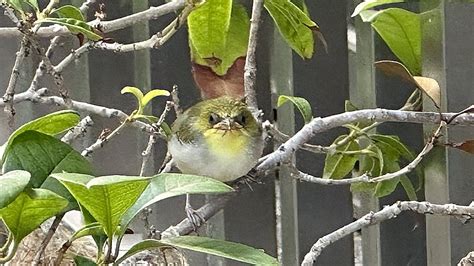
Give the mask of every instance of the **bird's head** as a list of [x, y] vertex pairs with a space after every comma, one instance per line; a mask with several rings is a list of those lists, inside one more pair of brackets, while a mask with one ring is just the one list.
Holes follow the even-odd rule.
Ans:
[[225, 96], [217, 98], [203, 101], [195, 106], [196, 108], [195, 112], [197, 119], [195, 126], [202, 132], [207, 132], [211, 131], [217, 133], [228, 133], [226, 132], [243, 133], [246, 135], [255, 135], [261, 133], [260, 127], [247, 106], [244, 101]]

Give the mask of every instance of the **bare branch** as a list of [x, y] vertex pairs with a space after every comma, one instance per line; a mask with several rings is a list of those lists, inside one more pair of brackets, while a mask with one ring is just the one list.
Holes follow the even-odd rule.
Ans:
[[470, 266], [474, 265], [474, 251], [472, 251], [469, 253], [464, 257], [463, 257], [457, 265], [458, 266]]
[[[218, 212], [225, 207], [226, 203], [232, 198], [238, 194], [236, 193], [228, 193], [214, 199], [197, 210], [196, 209], [196, 214], [203, 218], [204, 222], [201, 225], [212, 217]], [[186, 218], [179, 223], [175, 226], [172, 226], [168, 228], [161, 234], [162, 238], [166, 238], [183, 235], [186, 235], [194, 231], [193, 224]]]
[[249, 38], [249, 42], [247, 50], [246, 60], [244, 70], [244, 86], [245, 92], [246, 102], [253, 112], [257, 112], [258, 108], [256, 96], [256, 70], [257, 72], [256, 63], [256, 51], [258, 31], [259, 27], [261, 11], [263, 6], [263, 0], [254, 0], [253, 2], [251, 22], [250, 29]]
[[[149, 8], [149, 9], [139, 12], [124, 17], [109, 21], [93, 21], [88, 23], [89, 25], [100, 28], [103, 33], [107, 33], [119, 30], [136, 24], [145, 21], [153, 20], [170, 13], [177, 11], [185, 6], [185, 0], [175, 0], [159, 6]], [[36, 32], [36, 36], [49, 38], [56, 36], [62, 36], [71, 34], [65, 26], [53, 25], [52, 26], [40, 27]], [[21, 36], [21, 32], [16, 28], [9, 27], [0, 28], [0, 36], [5, 37], [17, 37]], [[81, 11], [83, 11], [82, 7], [85, 5], [81, 6]]]
[[176, 116], [181, 115], [183, 111], [180, 105], [179, 94], [178, 86], [176, 85], [174, 85], [172, 91], [171, 90], [171, 95], [173, 103], [174, 110], [176, 114]]
[[[105, 144], [107, 142], [120, 133], [130, 122], [130, 120], [126, 119], [114, 130], [109, 134], [107, 134], [99, 136], [95, 143], [94, 143], [81, 152], [81, 155], [85, 157], [89, 156], [91, 154], [98, 149], [103, 147]], [[110, 246], [109, 249], [111, 249]]]
[[32, 265], [37, 265], [41, 264], [41, 259], [45, 251], [47, 246], [51, 240], [58, 227], [61, 222], [61, 221], [64, 216], [64, 214], [59, 214], [61, 215], [56, 216], [49, 229], [34, 258]]
[[25, 36], [21, 42], [19, 51], [17, 52], [15, 61], [9, 81], [9, 82], [4, 95], [3, 96], [3, 102], [7, 104], [5, 106], [5, 110], [9, 115], [10, 119], [10, 123], [12, 123], [15, 112], [13, 105], [13, 100], [15, 93], [15, 89], [16, 85], [20, 72], [20, 68], [25, 58], [30, 45], [27, 38]]
[[[268, 155], [264, 161], [256, 168], [258, 172], [263, 172], [289, 160], [294, 152], [299, 149], [307, 142], [318, 133], [348, 124], [358, 122], [395, 122], [416, 123], [438, 123], [442, 120], [446, 120], [456, 114], [450, 113], [416, 112], [381, 109], [366, 109], [338, 114], [322, 118], [321, 117], [315, 118], [307, 124], [292, 137], [284, 143], [276, 150]], [[474, 124], [474, 114], [463, 114], [455, 119], [450, 125], [459, 124], [466, 125], [470, 125]]]
[[428, 214], [446, 216], [452, 216], [460, 219], [464, 223], [474, 218], [474, 205], [466, 206], [451, 204], [438, 205], [427, 202], [407, 201], [401, 201], [389, 206], [385, 206], [381, 211], [368, 213], [359, 219], [325, 236], [321, 238], [314, 244], [309, 252], [305, 256], [302, 265], [306, 266], [313, 265], [313, 264], [324, 249], [331, 244], [363, 228], [391, 219], [398, 217], [399, 214], [404, 211], [410, 211], [426, 215]]
[[[157, 140], [157, 136], [153, 134], [149, 135], [149, 140], [146, 148], [142, 153], [143, 160], [142, 163], [140, 172], [140, 176], [144, 176], [145, 172], [150, 161], [152, 149]], [[165, 108], [160, 117], [158, 121], [152, 125], [157, 131], [158, 131], [165, 119], [171, 109], [173, 105], [173, 103], [169, 101], [166, 104]]]
[[94, 48], [106, 50], [110, 50], [117, 53], [138, 51], [138, 50], [159, 48], [174, 35], [181, 26], [185, 23], [189, 13], [193, 10], [194, 6], [193, 4], [188, 4], [183, 10], [176, 19], [171, 22], [167, 27], [160, 32], [157, 33], [147, 40], [129, 44], [112, 43], [102, 42], [98, 42], [94, 44]]
[[94, 123], [90, 116], [87, 116], [83, 119], [72, 129], [61, 138], [61, 141], [70, 144], [76, 139], [82, 137], [87, 133], [88, 127], [91, 127]]
[[369, 180], [368, 176], [363, 175], [358, 177], [342, 179], [332, 179], [317, 177], [304, 173], [300, 171], [293, 165], [289, 166], [291, 178], [292, 177], [296, 179], [304, 181], [323, 185], [349, 185], [355, 183], [365, 182], [369, 182]]

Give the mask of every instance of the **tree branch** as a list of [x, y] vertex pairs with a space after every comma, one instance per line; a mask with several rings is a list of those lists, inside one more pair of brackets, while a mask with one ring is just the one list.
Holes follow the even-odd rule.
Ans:
[[37, 265], [41, 264], [41, 259], [45, 251], [47, 246], [51, 240], [58, 227], [61, 222], [61, 221], [64, 216], [64, 214], [59, 214], [61, 215], [56, 216], [48, 231], [35, 256], [32, 265]]
[[368, 226], [380, 223], [384, 221], [398, 217], [399, 214], [404, 211], [411, 211], [426, 215], [426, 214], [446, 216], [452, 216], [461, 219], [462, 222], [465, 223], [474, 218], [474, 204], [467, 206], [463, 206], [452, 204], [443, 204], [445, 205], [433, 204], [428, 202], [406, 201], [400, 201], [390, 206], [385, 206], [381, 211], [368, 213], [359, 219], [325, 236], [321, 238], [314, 244], [309, 252], [305, 256], [302, 265], [306, 266], [313, 265], [313, 264], [324, 249], [331, 244], [342, 238]]
[[246, 60], [244, 70], [244, 88], [245, 92], [246, 102], [253, 112], [257, 112], [258, 108], [256, 96], [256, 70], [257, 72], [256, 63], [256, 49], [258, 37], [258, 32], [262, 7], [263, 7], [263, 0], [254, 0], [253, 3], [251, 20], [249, 37], [249, 41], [247, 51]]
[[[156, 19], [167, 14], [177, 11], [185, 6], [185, 0], [175, 0], [159, 6], [149, 8], [149, 9], [139, 12], [124, 17], [109, 21], [90, 21], [88, 24], [94, 27], [98, 27], [103, 33], [107, 33], [119, 30], [134, 25], [143, 21], [155, 20]], [[58, 36], [71, 35], [70, 31], [65, 26], [53, 25], [52, 26], [40, 27], [36, 32], [36, 36], [48, 38]], [[10, 27], [0, 28], [0, 36], [5, 37], [18, 37], [22, 35], [20, 31], [16, 28]], [[81, 6], [81, 10], [84, 5]]]
[[[438, 123], [442, 120], [446, 120], [457, 113], [443, 113], [441, 114], [433, 112], [416, 112], [395, 110], [379, 109], [366, 109], [338, 114], [322, 118], [321, 117], [315, 118], [307, 124], [292, 137], [284, 143], [276, 150], [268, 155], [256, 168], [257, 172], [261, 173], [289, 160], [294, 152], [299, 149], [307, 142], [318, 133], [322, 132], [351, 123], [362, 122], [394, 122], [417, 123]], [[474, 114], [463, 114], [455, 119], [450, 125], [470, 125], [474, 124]]]
[[87, 132], [88, 127], [91, 127], [94, 123], [90, 116], [87, 116], [83, 119], [72, 129], [61, 138], [61, 141], [70, 144], [76, 139], [84, 136]]
[[457, 266], [470, 266], [474, 265], [474, 251], [469, 252], [466, 256], [461, 259]]

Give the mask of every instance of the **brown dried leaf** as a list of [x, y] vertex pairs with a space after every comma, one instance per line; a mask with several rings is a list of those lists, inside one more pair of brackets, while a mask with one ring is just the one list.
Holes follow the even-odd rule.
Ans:
[[441, 99], [440, 92], [440, 88], [438, 82], [435, 80], [430, 78], [418, 76], [413, 76], [405, 66], [399, 62], [390, 60], [382, 60], [374, 63], [376, 68], [382, 70], [385, 74], [390, 75], [397, 76], [403, 79], [403, 80], [412, 84], [425, 93], [433, 102], [437, 108], [440, 108]]
[[447, 144], [448, 146], [462, 150], [471, 154], [474, 154], [474, 140], [469, 140], [459, 143], [453, 143]]

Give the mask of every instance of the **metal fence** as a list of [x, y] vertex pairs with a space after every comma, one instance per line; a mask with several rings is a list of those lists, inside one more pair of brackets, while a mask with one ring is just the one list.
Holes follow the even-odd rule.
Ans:
[[[376, 72], [373, 66], [374, 60], [395, 58], [370, 25], [349, 17], [356, 3], [352, 1], [306, 0], [311, 17], [319, 24], [328, 44], [327, 54], [319, 44], [313, 60], [302, 60], [290, 50], [273, 27], [268, 16], [263, 17], [258, 50], [258, 101], [268, 119], [278, 112], [280, 129], [292, 133], [303, 125], [298, 116], [290, 109], [275, 111], [274, 105], [277, 94], [292, 94], [306, 98], [312, 103], [314, 116], [324, 116], [344, 112], [344, 100], [348, 99], [363, 108], [380, 107], [397, 109], [411, 92], [403, 82]], [[317, 239], [370, 211], [406, 198], [404, 192], [398, 190], [391, 195], [380, 199], [361, 194], [353, 195], [346, 186], [324, 186], [292, 180], [284, 170], [275, 177], [268, 177], [263, 184], [254, 184], [251, 189], [243, 187], [239, 195], [230, 201], [224, 211], [212, 219], [209, 226], [200, 233], [219, 237], [261, 248], [273, 255], [277, 255], [277, 240], [281, 242], [283, 265], [296, 265]], [[191, 106], [199, 97], [192, 80], [186, 30], [182, 29], [162, 49], [121, 54], [103, 51], [92, 51], [79, 60], [65, 72], [65, 81], [72, 98], [131, 112], [135, 103], [131, 98], [120, 95], [121, 88], [129, 84], [143, 89], [160, 88], [170, 89], [174, 84], [178, 85], [183, 106]], [[424, 13], [422, 24], [423, 34], [422, 39], [423, 75], [437, 79], [442, 89], [443, 111], [458, 111], [474, 103], [474, 5], [461, 1], [431, 0], [399, 4], [403, 7]], [[453, 265], [474, 248], [474, 224], [465, 225], [445, 217], [432, 217], [406, 213], [396, 219], [361, 230], [362, 265]], [[474, 157], [438, 146], [425, 162], [425, 187], [418, 194], [419, 198], [435, 203], [453, 203], [467, 205], [474, 199]], [[129, 129], [92, 156], [97, 174], [138, 174], [140, 169], [141, 157], [147, 138], [135, 129]], [[155, 205], [149, 221], [162, 230], [184, 218], [184, 199], [176, 198]], [[318, 261], [318, 265], [354, 265], [354, 239], [347, 237], [325, 249]], [[387, 123], [378, 128], [379, 132], [399, 135], [404, 142], [418, 150], [422, 147], [424, 134], [429, 134], [430, 128], [417, 125]], [[114, 33], [110, 37], [125, 42], [141, 41], [160, 29], [172, 19], [172, 15], [147, 23], [142, 23]], [[0, 87], [6, 88], [18, 45], [19, 38], [0, 36]], [[157, 0], [106, 1], [108, 20], [163, 3]], [[300, 152], [296, 158], [299, 168], [316, 175], [322, 175], [324, 157]], [[51, 110], [51, 108], [29, 103], [17, 104], [16, 126]], [[91, 144], [104, 128], [113, 128], [118, 122], [92, 116], [96, 126], [77, 148], [81, 149]], [[39, 59], [34, 56], [28, 57], [28, 68], [21, 72], [18, 89], [23, 91], [29, 84]], [[238, 265], [237, 262], [191, 254], [191, 265]], [[464, 140], [474, 137], [474, 130], [468, 126], [447, 131], [450, 139]], [[78, 39], [64, 37], [64, 44], [54, 56], [53, 62], [78, 45]], [[153, 169], [147, 169], [151, 175], [158, 168], [166, 150], [165, 142], [156, 144]], [[318, 135], [314, 142], [328, 145], [343, 129]], [[0, 113], [0, 142], [5, 141], [9, 133], [5, 114]], [[282, 207], [281, 217], [275, 217], [275, 195], [279, 195], [279, 203]], [[160, 113], [164, 105], [162, 101], [153, 105], [153, 113]], [[13, 26], [2, 15], [0, 26]], [[195, 199], [194, 207], [206, 201], [205, 197]], [[139, 219], [135, 224], [137, 232], [144, 229]], [[282, 227], [278, 229], [274, 226], [276, 219], [281, 219]]]

